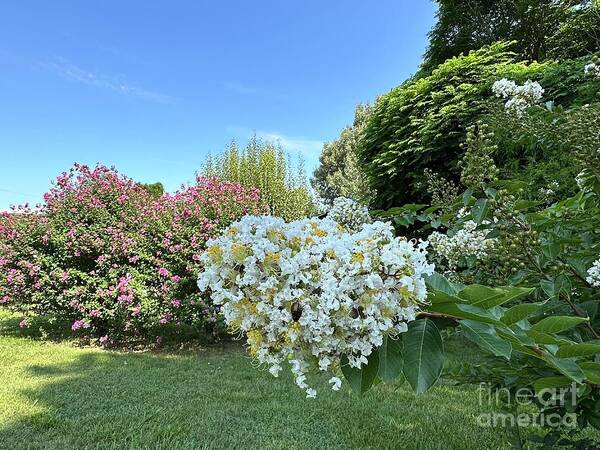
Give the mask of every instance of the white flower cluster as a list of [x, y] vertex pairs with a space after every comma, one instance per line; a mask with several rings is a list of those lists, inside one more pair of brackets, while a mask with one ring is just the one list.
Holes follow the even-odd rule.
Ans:
[[331, 207], [328, 203], [315, 189], [309, 188], [309, 193], [313, 206], [314, 214], [317, 216], [321, 216], [327, 214]]
[[363, 225], [372, 221], [367, 207], [358, 203], [351, 199], [343, 197], [338, 197], [333, 200], [333, 205], [326, 217], [343, 225], [350, 231], [358, 231]]
[[[330, 219], [305, 219], [287, 223], [282, 219], [269, 216], [246, 216], [226, 229], [223, 235], [207, 242], [207, 249], [201, 258], [204, 269], [199, 275], [198, 284], [202, 291], [210, 290], [211, 298], [221, 309], [230, 331], [245, 334], [251, 354], [275, 376], [282, 370], [282, 364], [288, 360], [297, 385], [305, 391], [308, 397], [315, 397], [316, 391], [306, 383], [306, 373], [311, 365], [334, 375], [340, 371], [342, 354], [346, 356], [351, 367], [359, 368], [368, 362], [367, 357], [382, 344], [385, 334], [396, 335], [407, 330], [407, 322], [414, 320], [419, 304], [427, 300], [424, 275], [433, 273], [433, 267], [426, 259], [426, 242], [414, 243], [395, 236], [391, 224], [379, 222], [364, 225], [360, 231], [353, 233], [346, 231], [343, 226]], [[329, 381], [333, 390], [340, 389], [341, 379], [333, 375]]]
[[580, 190], [584, 190], [585, 186], [585, 173], [586, 172], [582, 171], [576, 175], [575, 180], [575, 181], [577, 185]]
[[593, 77], [600, 77], [600, 65], [593, 63], [586, 64], [584, 68], [584, 73], [586, 76]]
[[588, 276], [586, 280], [591, 286], [600, 288], [600, 259], [599, 259], [595, 261], [594, 262], [592, 266], [587, 272]]
[[495, 243], [495, 239], [491, 238], [486, 238], [487, 234], [487, 230], [477, 230], [477, 225], [474, 221], [470, 220], [464, 223], [463, 228], [458, 231], [452, 236], [437, 232], [434, 232], [429, 235], [428, 240], [434, 253], [446, 259], [450, 270], [456, 269], [463, 257], [473, 257], [479, 260], [483, 259], [494, 249]]
[[539, 83], [528, 80], [522, 85], [518, 85], [514, 81], [504, 78], [495, 82], [492, 87], [493, 93], [498, 97], [508, 99], [505, 104], [505, 108], [518, 116], [522, 116], [529, 107], [538, 103], [542, 98], [544, 90]]
[[553, 181], [548, 184], [545, 188], [543, 187], [539, 189], [539, 192], [543, 197], [550, 198], [556, 195], [556, 191], [560, 188], [559, 182]]

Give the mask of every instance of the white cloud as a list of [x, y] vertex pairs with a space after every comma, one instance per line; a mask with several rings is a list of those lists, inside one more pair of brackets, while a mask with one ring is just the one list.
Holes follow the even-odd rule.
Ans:
[[174, 99], [167, 95], [141, 88], [122, 79], [122, 77], [112, 77], [86, 70], [62, 58], [57, 58], [55, 61], [47, 63], [40, 63], [41, 66], [52, 71], [59, 76], [67, 80], [82, 83], [87, 85], [112, 91], [123, 95], [130, 96], [163, 103], [173, 103]]
[[256, 132], [257, 136], [265, 140], [274, 141], [280, 143], [281, 145], [286, 151], [298, 153], [308, 159], [318, 158], [321, 153], [323, 145], [323, 141], [319, 140], [309, 139], [301, 137], [292, 137], [276, 132]]

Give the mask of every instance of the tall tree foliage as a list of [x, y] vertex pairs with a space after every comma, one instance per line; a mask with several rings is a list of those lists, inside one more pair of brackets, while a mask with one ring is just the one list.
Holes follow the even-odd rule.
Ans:
[[319, 165], [313, 175], [312, 184], [316, 191], [323, 197], [330, 200], [336, 197], [343, 196], [365, 204], [370, 202], [372, 195], [366, 176], [359, 167], [357, 151], [359, 142], [372, 111], [372, 106], [360, 104], [355, 108], [355, 117], [353, 125], [343, 129], [338, 139], [331, 142], [325, 143], [320, 158]]
[[288, 220], [293, 220], [305, 217], [312, 212], [313, 207], [302, 162], [297, 165], [292, 164], [281, 146], [276, 143], [262, 140], [254, 135], [244, 148], [240, 149], [236, 142], [232, 141], [227, 149], [222, 153], [216, 156], [209, 156], [199, 174], [205, 177], [212, 177], [241, 184], [242, 186], [259, 188], [261, 194], [261, 200], [268, 205], [272, 214], [282, 217]]
[[542, 61], [549, 57], [574, 58], [599, 49], [598, 34], [600, 30], [597, 1], [583, 0], [437, 0], [439, 7], [437, 15], [437, 22], [429, 34], [430, 41], [422, 68], [423, 73], [429, 73], [438, 65], [450, 58], [476, 50], [497, 41], [515, 41], [514, 50], [524, 59], [531, 61]]

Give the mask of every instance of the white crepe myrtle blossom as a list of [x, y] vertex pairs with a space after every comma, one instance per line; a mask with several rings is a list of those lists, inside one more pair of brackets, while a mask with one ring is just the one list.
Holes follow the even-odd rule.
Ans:
[[588, 276], [586, 280], [591, 286], [596, 287], [600, 287], [600, 259], [599, 259], [595, 261], [594, 262], [592, 266], [587, 272]]
[[470, 220], [463, 223], [463, 228], [457, 231], [454, 235], [450, 236], [436, 231], [429, 235], [428, 240], [434, 253], [439, 256], [443, 257], [447, 262], [450, 270], [455, 270], [459, 265], [462, 259], [468, 257], [472, 257], [478, 260], [482, 260], [494, 249], [495, 243], [495, 239], [486, 237], [488, 233], [486, 230], [477, 230], [477, 225], [475, 221]]
[[600, 65], [593, 63], [586, 64], [584, 68], [584, 73], [586, 76], [593, 77], [600, 77]]
[[543, 187], [539, 189], [539, 192], [541, 196], [547, 198], [551, 198], [556, 195], [557, 190], [560, 188], [559, 182], [553, 181], [548, 184], [545, 188]]
[[505, 109], [515, 113], [518, 117], [522, 116], [529, 107], [539, 103], [543, 96], [544, 90], [539, 83], [528, 80], [522, 85], [518, 85], [513, 81], [505, 78], [495, 82], [492, 87], [492, 91], [497, 97], [507, 99], [505, 105]]
[[359, 368], [367, 364], [369, 355], [382, 344], [385, 334], [394, 336], [407, 330], [407, 323], [414, 320], [420, 304], [426, 300], [424, 276], [433, 273], [433, 267], [426, 259], [426, 242], [414, 242], [395, 237], [392, 225], [381, 222], [366, 224], [357, 232], [351, 232], [331, 219], [305, 219], [287, 223], [282, 219], [269, 216], [246, 216], [226, 229], [223, 235], [207, 242], [207, 249], [201, 258], [204, 269], [199, 275], [198, 284], [201, 291], [209, 291], [212, 301], [219, 305], [231, 332], [245, 335], [250, 353], [275, 376], [288, 364], [298, 387], [306, 392], [307, 397], [314, 397], [316, 391], [307, 383], [307, 373], [311, 367], [332, 374], [329, 383], [334, 391], [341, 387], [341, 379], [336, 376], [340, 371], [342, 355], [346, 355], [349, 366]]
[[360, 229], [363, 224], [370, 223], [372, 220], [367, 207], [349, 198], [343, 197], [338, 197], [333, 200], [333, 205], [326, 217], [344, 225], [349, 231], [356, 231]]

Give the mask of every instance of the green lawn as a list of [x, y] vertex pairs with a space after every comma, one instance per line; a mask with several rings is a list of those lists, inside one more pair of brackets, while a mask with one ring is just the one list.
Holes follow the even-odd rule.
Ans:
[[0, 449], [37, 448], [51, 449], [88, 448], [116, 449], [131, 448], [368, 448], [508, 448], [506, 433], [501, 429], [479, 428], [475, 421], [476, 414], [486, 410], [479, 406], [475, 388], [460, 388], [443, 385], [422, 396], [414, 396], [406, 386], [377, 386], [362, 398], [347, 391], [335, 393], [328, 390], [324, 380], [316, 400], [306, 400], [301, 391], [294, 386], [288, 374], [275, 380], [267, 371], [254, 369], [252, 363], [240, 346], [230, 345], [183, 352], [121, 352], [77, 347], [70, 343], [45, 342], [20, 336], [12, 319], [3, 318], [0, 323]]

